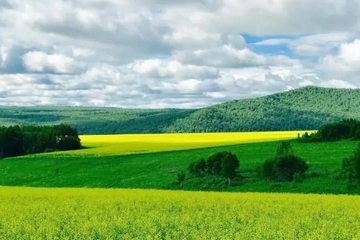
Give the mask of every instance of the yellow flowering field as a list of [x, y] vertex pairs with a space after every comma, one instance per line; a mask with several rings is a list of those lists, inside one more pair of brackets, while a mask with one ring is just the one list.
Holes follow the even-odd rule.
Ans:
[[300, 134], [302, 135], [305, 131], [279, 131], [275, 132], [248, 132], [226, 133], [186, 133], [164, 134], [132, 134], [110, 135], [84, 135], [80, 136], [82, 145], [89, 148], [75, 151], [64, 152], [61, 154], [81, 154], [104, 155], [130, 154], [179, 150], [229, 145], [244, 143], [248, 143], [272, 141], [294, 139]]
[[0, 187], [0, 239], [119, 239], [263, 239], [360, 239], [360, 197], [354, 196], [283, 194], [247, 193], [184, 192], [180, 191], [105, 189], [52, 189], [9, 187]]

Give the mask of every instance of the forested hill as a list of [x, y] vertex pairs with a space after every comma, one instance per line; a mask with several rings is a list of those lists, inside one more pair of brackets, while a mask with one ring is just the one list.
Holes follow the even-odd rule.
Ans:
[[171, 132], [205, 132], [228, 131], [248, 131], [281, 130], [303, 130], [316, 129], [323, 124], [345, 118], [351, 118], [360, 119], [360, 89], [353, 90], [347, 89], [335, 89], [315, 87], [306, 87], [298, 89], [258, 98], [232, 101], [225, 103], [201, 109], [193, 113], [187, 118], [177, 120], [174, 124], [166, 129]]
[[169, 109], [153, 110], [130, 109], [108, 108], [80, 107], [0, 107], [0, 125], [8, 126], [17, 124], [20, 125], [51, 125], [65, 123], [77, 129], [80, 134], [100, 134], [123, 133], [158, 133], [165, 132], [165, 129], [173, 124], [177, 119], [189, 116], [194, 110]]
[[316, 129], [322, 124], [347, 118], [354, 118], [360, 120], [360, 90], [334, 89], [315, 87], [305, 87], [298, 89], [258, 98], [232, 101], [196, 110], [171, 109], [151, 110], [107, 108], [75, 107], [0, 107], [0, 125], [29, 124], [37, 124], [44, 125], [65, 123], [77, 128], [80, 134], [140, 133], [183, 132], [208, 132], [231, 131], [252, 131]]

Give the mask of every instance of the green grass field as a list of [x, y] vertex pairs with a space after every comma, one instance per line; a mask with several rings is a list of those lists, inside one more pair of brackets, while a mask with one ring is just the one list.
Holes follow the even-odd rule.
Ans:
[[[78, 151], [63, 153], [56, 153], [32, 155], [9, 159], [0, 160], [0, 185], [7, 186], [61, 187], [132, 188], [157, 189], [166, 188], [174, 182], [179, 172], [186, 169], [190, 163], [203, 157], [205, 158], [219, 151], [230, 151], [236, 154], [241, 162], [241, 174], [247, 177], [241, 186], [225, 189], [230, 191], [290, 192], [337, 193], [347, 193], [345, 181], [336, 180], [336, 171], [340, 169], [343, 158], [352, 155], [359, 143], [355, 142], [313, 143], [309, 144], [293, 142], [293, 147], [296, 154], [304, 158], [310, 165], [309, 173], [316, 172], [323, 176], [306, 179], [302, 184], [286, 183], [277, 184], [261, 181], [254, 181], [254, 169], [268, 158], [274, 156], [279, 141], [251, 143], [186, 150], [168, 151], [167, 145], [139, 143], [138, 148], [142, 149], [147, 148], [151, 150], [155, 145], [157, 152], [142, 154], [126, 154], [120, 144], [116, 149], [112, 144], [108, 150], [103, 147], [86, 149]], [[189, 142], [184, 145], [178, 145], [179, 149], [189, 147]], [[198, 188], [189, 186], [188, 189], [193, 190]], [[203, 148], [206, 144], [200, 142]], [[87, 152], [92, 150], [94, 154]], [[201, 188], [206, 189], [207, 185]]]

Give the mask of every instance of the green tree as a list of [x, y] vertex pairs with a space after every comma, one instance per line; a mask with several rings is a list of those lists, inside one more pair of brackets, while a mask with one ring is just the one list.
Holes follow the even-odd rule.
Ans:
[[292, 148], [289, 142], [282, 142], [277, 149], [277, 154], [275, 157], [264, 162], [260, 169], [260, 174], [265, 178], [274, 181], [291, 181], [294, 179], [294, 175], [297, 174], [299, 178], [299, 176], [305, 177], [305, 174], [309, 167], [307, 163], [303, 159], [299, 157], [294, 155]]

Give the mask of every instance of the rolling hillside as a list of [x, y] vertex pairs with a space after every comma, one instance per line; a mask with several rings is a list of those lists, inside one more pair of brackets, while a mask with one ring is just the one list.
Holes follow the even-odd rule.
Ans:
[[254, 131], [289, 130], [297, 130], [316, 129], [325, 123], [336, 121], [345, 118], [351, 118], [360, 119], [360, 89], [353, 90], [347, 89], [335, 89], [315, 87], [305, 87], [299, 89], [258, 98], [254, 99], [237, 100], [201, 109], [193, 113], [186, 118], [178, 120], [166, 130], [170, 132], [207, 132], [230, 131]]
[[170, 109], [149, 110], [133, 109], [77, 107], [0, 107], [0, 125], [23, 124], [50, 124], [67, 123], [77, 128], [81, 134], [138, 133], [187, 132], [211, 132], [289, 130], [302, 130], [315, 129], [325, 123], [345, 118], [353, 118], [360, 119], [360, 89], [353, 90], [347, 89], [335, 89], [315, 87], [306, 87], [258, 98], [232, 101], [196, 110]]

